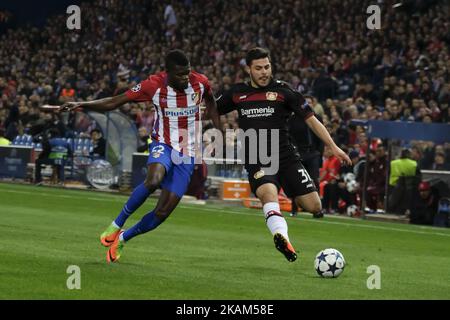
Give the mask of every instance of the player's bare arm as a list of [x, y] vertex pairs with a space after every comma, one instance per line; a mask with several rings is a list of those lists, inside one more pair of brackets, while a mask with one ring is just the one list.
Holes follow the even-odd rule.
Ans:
[[352, 165], [351, 161], [347, 154], [341, 149], [337, 146], [326, 129], [315, 116], [310, 116], [306, 121], [307, 124], [311, 129], [331, 150], [333, 154], [347, 165]]
[[95, 100], [84, 102], [67, 102], [60, 106], [60, 111], [68, 111], [76, 109], [81, 107], [82, 108], [94, 111], [103, 112], [109, 111], [113, 110], [126, 103], [130, 101], [130, 100], [125, 93], [116, 96]]

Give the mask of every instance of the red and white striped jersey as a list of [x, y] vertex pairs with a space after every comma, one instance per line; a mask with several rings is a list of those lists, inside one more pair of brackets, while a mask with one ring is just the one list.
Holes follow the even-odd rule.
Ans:
[[126, 92], [127, 97], [131, 100], [138, 102], [151, 101], [155, 107], [156, 111], [155, 121], [153, 127], [152, 138], [156, 141], [166, 144], [185, 155], [194, 157], [196, 151], [201, 145], [200, 106], [206, 92], [212, 95], [211, 89], [207, 77], [192, 70], [190, 74], [188, 87], [182, 91], [177, 90], [169, 86], [166, 72], [161, 72], [151, 76]]

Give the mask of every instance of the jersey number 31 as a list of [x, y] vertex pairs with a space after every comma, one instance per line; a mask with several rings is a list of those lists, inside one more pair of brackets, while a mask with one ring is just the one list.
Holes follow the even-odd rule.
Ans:
[[301, 183], [305, 183], [313, 181], [312, 180], [308, 173], [305, 169], [300, 169], [297, 171], [301, 173], [303, 178], [301, 182]]

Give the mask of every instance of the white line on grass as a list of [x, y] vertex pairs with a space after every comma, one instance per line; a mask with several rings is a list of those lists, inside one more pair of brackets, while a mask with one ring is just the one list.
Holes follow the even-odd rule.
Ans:
[[[443, 233], [437, 232], [426, 232], [414, 230], [409, 230], [405, 229], [371, 225], [367, 225], [358, 223], [348, 223], [335, 221], [306, 219], [293, 219], [289, 221], [307, 222], [318, 223], [331, 224], [352, 227], [358, 227], [390, 231], [412, 233], [416, 234], [435, 235], [447, 237], [450, 237], [450, 234]], [[62, 195], [58, 195], [41, 192], [34, 192], [14, 190], [3, 190], [3, 192], [26, 194], [55, 197], [66, 198], [79, 199], [81, 196]], [[203, 208], [197, 205], [179, 205], [178, 208], [193, 209], [201, 211], [209, 212], [217, 214], [219, 210], [213, 209]], [[105, 198], [86, 197], [85, 199], [89, 200], [98, 201], [119, 202], [123, 202], [123, 199], [108, 199], [109, 195], [105, 195]], [[230, 213], [234, 214], [243, 215], [254, 216], [252, 217], [262, 218], [262, 214], [257, 216], [257, 214], [230, 210], [226, 209], [226, 213]], [[311, 215], [304, 213], [300, 215], [309, 216]], [[125, 198], [125, 196], [119, 195], [120, 198]]]
[[[369, 228], [382, 230], [404, 232], [413, 233], [417, 234], [436, 235], [450, 237], [450, 234], [441, 233], [437, 232], [426, 232], [396, 228], [385, 227], [381, 226], [367, 225], [355, 223], [350, 223], [330, 221], [321, 219], [322, 220], [302, 219], [293, 219], [292, 221], [306, 222], [321, 223], [339, 225], [344, 226]], [[262, 218], [262, 214], [259, 216], [255, 214], [243, 212], [234, 211], [230, 210], [226, 210], [226, 213], [230, 213], [237, 214], [252, 216]], [[217, 214], [217, 210], [210, 209], [204, 208], [195, 208], [202, 211], [212, 212]], [[182, 205], [177, 207], [183, 208], [192, 209], [192, 207]], [[301, 214], [305, 216], [310, 216], [310, 214]]]

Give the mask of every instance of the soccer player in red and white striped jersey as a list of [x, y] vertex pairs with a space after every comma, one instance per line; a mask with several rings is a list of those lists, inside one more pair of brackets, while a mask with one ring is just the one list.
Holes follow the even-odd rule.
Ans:
[[[152, 102], [156, 109], [156, 115], [152, 137], [152, 142], [149, 147], [148, 171], [145, 181], [134, 190], [127, 202], [118, 216], [100, 237], [101, 243], [109, 248], [107, 255], [107, 262], [115, 262], [120, 258], [125, 242], [138, 235], [154, 229], [164, 221], [175, 208], [186, 191], [194, 168], [194, 159], [196, 151], [201, 146], [200, 105], [203, 101], [215, 126], [219, 128], [219, 117], [214, 97], [206, 76], [191, 70], [190, 63], [183, 51], [173, 50], [166, 55], [166, 71], [152, 75], [125, 93], [117, 96], [86, 102], [69, 102], [61, 106], [61, 110], [69, 110], [81, 107], [87, 109], [97, 111], [109, 111], [115, 109], [121, 105], [131, 101], [141, 102], [148, 101]], [[143, 217], [141, 221], [125, 231], [122, 228], [128, 217], [142, 205], [150, 194], [160, 187], [163, 191], [155, 208]]]
[[212, 94], [207, 78], [204, 75], [191, 71], [186, 84], [186, 88], [182, 90], [178, 90], [167, 84], [168, 80], [168, 72], [161, 72], [150, 77], [126, 92], [126, 96], [131, 100], [136, 101], [151, 101], [155, 107], [156, 111], [156, 118], [152, 138], [161, 143], [163, 143], [186, 155], [191, 156], [195, 156], [196, 139], [196, 134], [201, 133], [198, 127], [200, 116], [198, 104], [201, 97]]

